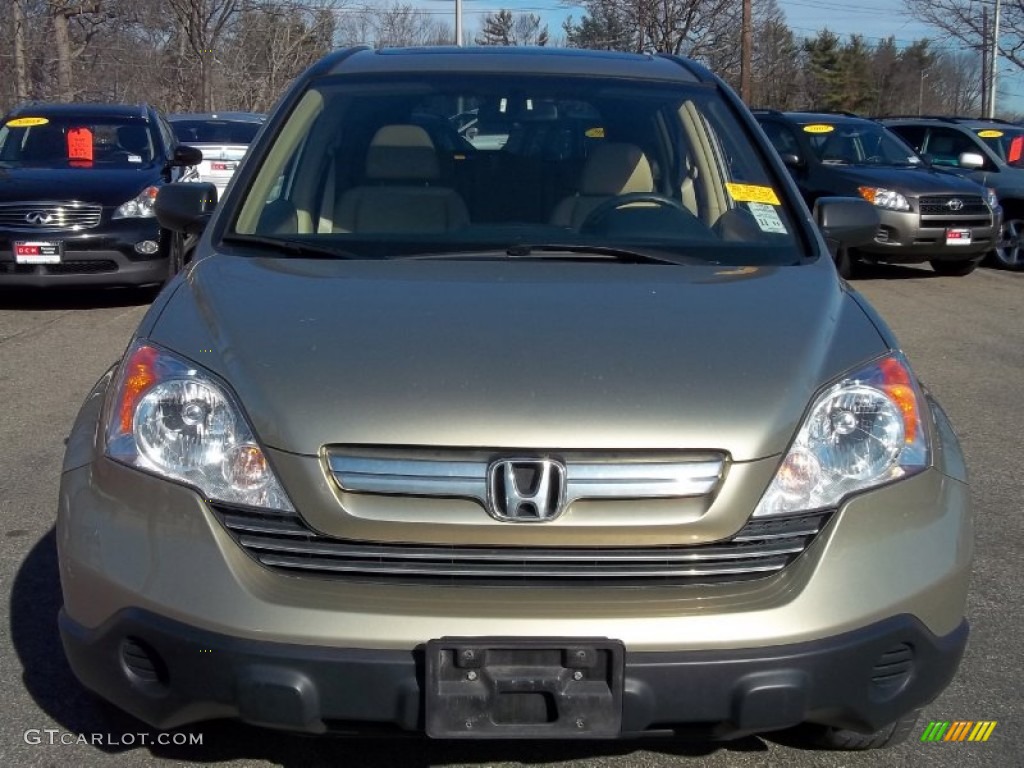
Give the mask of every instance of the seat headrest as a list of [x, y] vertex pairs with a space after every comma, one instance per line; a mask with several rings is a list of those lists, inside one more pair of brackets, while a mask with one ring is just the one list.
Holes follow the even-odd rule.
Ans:
[[374, 135], [367, 153], [366, 166], [366, 176], [371, 179], [404, 179], [431, 180], [439, 177], [440, 169], [437, 154], [429, 134], [420, 126], [409, 124], [383, 125]]
[[581, 195], [617, 195], [635, 192], [650, 192], [654, 190], [653, 177], [650, 164], [646, 156], [640, 148], [630, 143], [602, 142], [596, 145], [585, 163], [581, 177], [580, 190]]

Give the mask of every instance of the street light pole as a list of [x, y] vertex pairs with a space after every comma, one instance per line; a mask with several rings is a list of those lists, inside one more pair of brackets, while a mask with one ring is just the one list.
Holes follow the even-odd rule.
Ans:
[[456, 46], [463, 46], [463, 11], [462, 4], [463, 0], [455, 0], [455, 28]]
[[923, 104], [923, 92], [924, 80], [928, 75], [924, 68], [922, 68], [920, 76], [919, 93], [918, 116], [922, 116]]

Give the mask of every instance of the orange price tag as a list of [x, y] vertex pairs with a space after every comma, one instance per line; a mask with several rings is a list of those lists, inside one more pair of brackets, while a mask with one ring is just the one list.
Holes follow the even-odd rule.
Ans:
[[80, 127], [70, 129], [67, 134], [67, 152], [69, 160], [78, 161], [93, 161], [93, 132], [88, 128]]

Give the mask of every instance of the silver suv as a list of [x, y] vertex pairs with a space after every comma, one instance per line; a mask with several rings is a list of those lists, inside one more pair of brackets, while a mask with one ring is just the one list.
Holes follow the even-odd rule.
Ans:
[[996, 265], [1013, 270], [1024, 270], [1024, 126], [1002, 120], [961, 117], [894, 117], [882, 119], [883, 123], [929, 159], [933, 165], [953, 171], [993, 189], [1001, 202], [1004, 213], [1000, 237], [990, 255]]
[[[878, 314], [838, 276], [827, 248], [872, 239], [880, 219], [865, 199], [822, 198], [812, 213], [742, 102], [706, 68], [676, 57], [542, 49], [360, 49], [333, 53], [298, 80], [270, 119], [213, 215], [211, 184], [170, 184], [156, 199], [159, 222], [185, 236], [201, 231], [194, 261], [159, 295], [123, 354], [86, 400], [67, 446], [56, 527], [64, 602], [59, 624], [71, 667], [86, 686], [158, 728], [223, 717], [310, 733], [391, 730], [447, 739], [595, 739], [694, 731], [716, 739], [793, 728], [818, 747], [863, 748], [895, 744], [954, 677], [968, 637], [964, 615], [972, 553], [972, 519], [966, 473], [955, 434]], [[461, 139], [462, 112], [506, 113], [510, 132], [500, 147]]]

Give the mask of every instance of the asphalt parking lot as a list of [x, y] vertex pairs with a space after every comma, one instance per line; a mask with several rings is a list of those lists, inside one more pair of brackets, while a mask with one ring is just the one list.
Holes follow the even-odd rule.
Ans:
[[995, 720], [998, 724], [987, 743], [910, 743], [886, 752], [856, 754], [805, 752], [778, 740], [749, 739], [723, 744], [656, 741], [601, 744], [528, 743], [463, 743], [310, 739], [227, 723], [206, 724], [183, 732], [185, 744], [156, 744], [158, 733], [98, 702], [78, 686], [65, 662], [54, 622], [60, 602], [53, 528], [63, 443], [85, 393], [120, 353], [145, 310], [149, 296], [135, 292], [0, 293], [0, 522], [3, 539], [0, 562], [7, 617], [0, 632], [0, 766], [157, 766], [180, 765], [385, 767], [424, 766], [559, 766], [565, 768], [664, 768], [668, 766], [1024, 766], [1024, 644], [1024, 616], [1019, 609], [1024, 585], [1019, 548], [1024, 538], [1024, 478], [1019, 468], [1024, 438], [1024, 275], [982, 269], [965, 278], [938, 277], [927, 268], [878, 267], [854, 283], [891, 323], [920, 376], [944, 405], [962, 439], [967, 454], [978, 521], [976, 561], [969, 612], [972, 634], [964, 663], [952, 687], [924, 711], [925, 720]]

